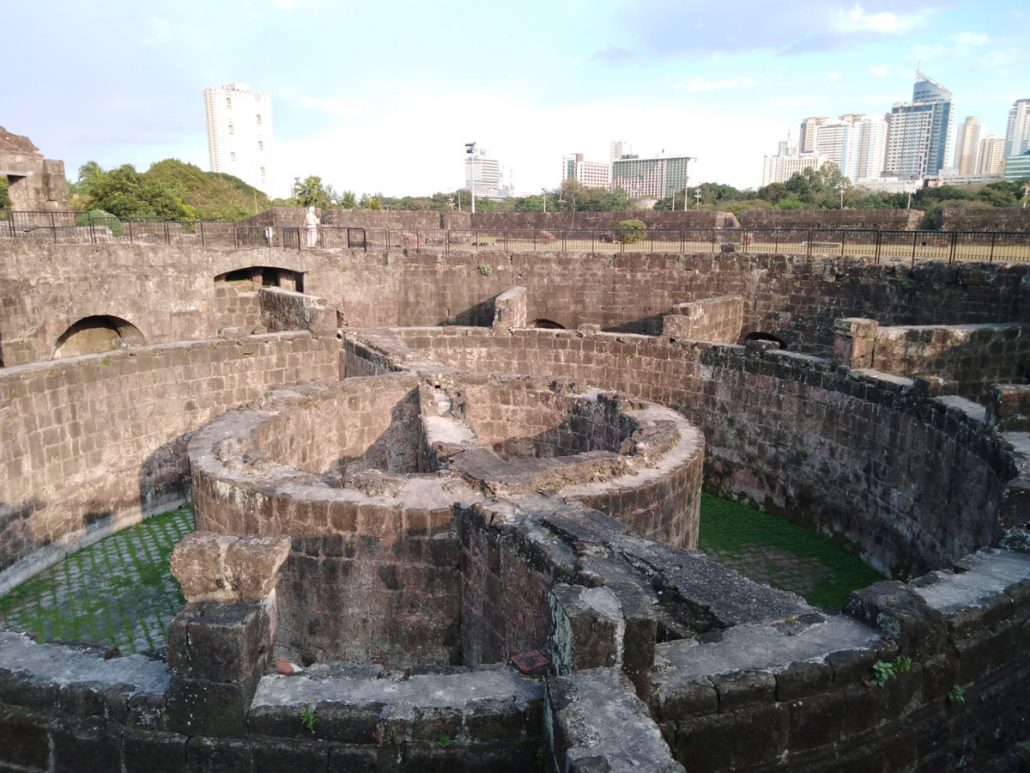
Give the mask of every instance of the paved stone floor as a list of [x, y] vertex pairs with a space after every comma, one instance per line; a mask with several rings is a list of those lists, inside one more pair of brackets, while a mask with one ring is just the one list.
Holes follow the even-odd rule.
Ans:
[[178, 584], [168, 570], [168, 557], [174, 545], [194, 528], [192, 507], [187, 506], [153, 517], [136, 526], [113, 535], [69, 557], [0, 598], [0, 626], [32, 632], [41, 641], [55, 640], [84, 641], [118, 646], [123, 654], [155, 651], [165, 646], [168, 623], [181, 608], [183, 603]]
[[[168, 571], [168, 557], [174, 545], [194, 528], [192, 507], [187, 505], [127, 529], [73, 555], [0, 598], [0, 626], [32, 632], [41, 640], [85, 641], [117, 646], [126, 654], [159, 650], [165, 645], [167, 625], [183, 604], [178, 585]], [[841, 607], [849, 592], [883, 578], [879, 574], [825, 538], [780, 519], [706, 494], [703, 498], [699, 548], [752, 579], [799, 594], [818, 607]]]
[[884, 579], [881, 575], [828, 538], [778, 517], [770, 515], [731, 501], [717, 498], [706, 493], [702, 495], [699, 548], [750, 579], [799, 594], [813, 605], [826, 608], [841, 608], [851, 591]]

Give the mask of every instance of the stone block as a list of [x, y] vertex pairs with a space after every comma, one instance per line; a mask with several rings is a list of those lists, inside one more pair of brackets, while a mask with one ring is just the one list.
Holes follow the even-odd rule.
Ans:
[[249, 741], [224, 738], [195, 736], [187, 743], [187, 770], [191, 773], [252, 773], [253, 767], [252, 745]]
[[245, 601], [259, 601], [265, 598], [275, 587], [279, 569], [290, 553], [291, 540], [287, 536], [246, 536], [238, 539], [227, 546], [224, 567], [226, 581], [235, 596]]
[[104, 720], [94, 719], [56, 725], [52, 731], [53, 751], [53, 763], [51, 770], [61, 773], [78, 773], [85, 769], [100, 771], [120, 769], [121, 763], [121, 745], [120, 728]]
[[902, 655], [918, 660], [938, 652], [946, 643], [947, 626], [943, 615], [929, 606], [924, 599], [912, 589], [897, 580], [877, 583], [852, 593], [845, 607], [845, 613], [881, 631], [884, 636], [896, 642]]
[[719, 674], [711, 677], [718, 695], [720, 713], [732, 712], [755, 703], [771, 703], [775, 698], [776, 680], [771, 673], [763, 671], [736, 671], [731, 673]]
[[552, 653], [552, 661], [558, 674], [565, 674], [581, 669], [621, 665], [620, 658], [625, 627], [621, 607], [614, 593], [606, 588], [590, 588], [560, 584], [552, 588], [549, 598], [552, 618], [552, 634], [549, 646]]
[[229, 546], [237, 538], [205, 531], [195, 531], [177, 544], [170, 557], [171, 571], [180, 584], [183, 595], [188, 602], [193, 601], [227, 599], [230, 594], [223, 571], [225, 554]]
[[175, 673], [186, 678], [238, 683], [251, 680], [264, 668], [271, 649], [271, 625], [268, 613], [263, 605], [241, 602], [226, 604], [213, 602], [189, 603], [169, 625], [168, 662]]
[[168, 724], [173, 731], [189, 735], [201, 733], [223, 736], [242, 736], [246, 729], [246, 712], [254, 693], [254, 683], [236, 683], [214, 682], [173, 675], [168, 694]]
[[127, 773], [181, 773], [186, 770], [187, 755], [186, 751], [187, 737], [171, 733], [128, 728], [124, 733], [122, 745], [123, 770]]
[[46, 720], [23, 709], [0, 706], [0, 736], [4, 741], [0, 746], [0, 764], [17, 769], [49, 769], [50, 751]]

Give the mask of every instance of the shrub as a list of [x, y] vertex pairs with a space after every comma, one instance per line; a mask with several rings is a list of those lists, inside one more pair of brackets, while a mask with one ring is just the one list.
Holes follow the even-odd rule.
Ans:
[[121, 222], [112, 213], [97, 209], [93, 209], [88, 212], [77, 214], [75, 222], [76, 226], [88, 226], [92, 223], [94, 226], [103, 227], [108, 227], [114, 236], [118, 237], [123, 234], [123, 228]]
[[644, 237], [646, 233], [646, 225], [642, 221], [635, 219], [628, 219], [619, 222], [616, 229], [616, 235], [620, 243], [627, 244], [635, 243], [641, 241]]

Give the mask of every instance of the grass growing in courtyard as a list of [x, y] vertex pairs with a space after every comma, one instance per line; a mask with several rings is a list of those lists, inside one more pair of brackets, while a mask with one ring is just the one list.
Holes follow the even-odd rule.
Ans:
[[824, 536], [780, 518], [734, 502], [702, 493], [699, 549], [754, 580], [797, 593], [814, 606], [837, 609], [843, 606], [850, 592], [883, 579], [882, 575]]
[[181, 608], [183, 601], [178, 584], [169, 572], [169, 556], [175, 544], [194, 529], [192, 507], [186, 506], [155, 516], [131, 528], [124, 530], [74, 554], [19, 586], [0, 599], [0, 624], [10, 628], [32, 632], [41, 642], [57, 639], [90, 642], [118, 646], [124, 654], [156, 650], [164, 646], [168, 622]]

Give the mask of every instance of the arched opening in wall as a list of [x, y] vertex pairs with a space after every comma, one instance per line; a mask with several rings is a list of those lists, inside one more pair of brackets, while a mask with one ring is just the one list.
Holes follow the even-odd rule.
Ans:
[[118, 317], [106, 315], [85, 317], [72, 325], [56, 340], [54, 358], [70, 357], [107, 351], [124, 344], [132, 344], [141, 345], [145, 343], [142, 333], [131, 323]]
[[551, 320], [541, 318], [535, 320], [530, 323], [529, 327], [533, 328], [548, 329], [558, 329], [565, 330], [565, 326]]
[[776, 343], [782, 351], [788, 349], [787, 343], [782, 339], [770, 333], [764, 332], [752, 332], [747, 335], [744, 340], [745, 342], [750, 341], [768, 341]]
[[235, 270], [218, 275], [214, 279], [215, 285], [225, 283], [239, 285], [244, 285], [248, 284], [254, 286], [239, 289], [256, 289], [260, 287], [278, 287], [282, 289], [299, 292], [303, 292], [303, 272], [296, 271], [284, 268], [263, 266], [253, 266]]

